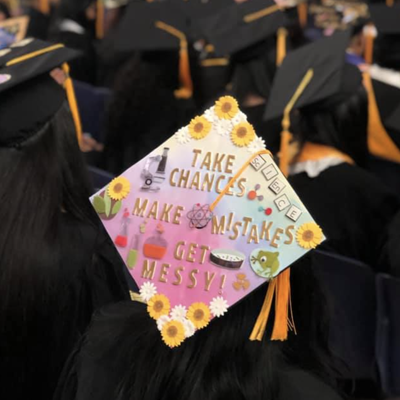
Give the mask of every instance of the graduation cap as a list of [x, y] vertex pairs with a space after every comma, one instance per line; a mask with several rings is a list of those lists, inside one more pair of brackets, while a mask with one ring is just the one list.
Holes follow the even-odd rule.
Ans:
[[165, 343], [171, 347], [179, 346], [184, 340], [208, 325], [211, 319], [221, 317], [237, 302], [265, 283], [269, 282], [266, 299], [252, 333], [250, 340], [261, 340], [265, 331], [269, 313], [275, 295], [275, 323], [271, 339], [282, 340], [287, 338], [289, 328], [295, 329], [290, 315], [290, 265], [324, 240], [322, 232], [275, 163], [272, 156], [238, 107], [237, 101], [228, 95], [220, 99], [202, 115], [196, 117], [163, 144], [94, 195], [91, 200], [107, 231], [140, 289], [141, 299], [147, 303], [149, 315], [155, 320]]
[[300, 109], [307, 106], [324, 107], [338, 103], [356, 91], [362, 83], [362, 78], [358, 68], [345, 63], [345, 53], [349, 40], [349, 31], [335, 33], [332, 37], [325, 38], [289, 53], [276, 73], [264, 118], [266, 120], [273, 120], [282, 116], [281, 155], [281, 168], [287, 176], [288, 160], [288, 146], [291, 139], [290, 129], [290, 114], [293, 109]]
[[400, 4], [396, 4], [389, 8], [386, 4], [371, 4], [369, 8], [371, 18], [379, 34], [400, 35], [400, 27], [398, 15], [400, 14]]
[[[7, 145], [13, 144], [23, 141], [39, 127], [45, 124], [57, 111], [65, 100], [67, 94], [77, 131], [78, 139], [80, 139], [81, 131], [80, 121], [73, 89], [72, 82], [68, 74], [69, 70], [67, 62], [78, 57], [79, 53], [73, 50], [65, 48], [62, 44], [52, 44], [38, 40], [26, 39], [0, 52], [0, 94], [1, 98], [0, 115], [0, 143]], [[62, 68], [67, 76], [64, 86], [65, 90], [50, 76], [50, 71], [58, 67]]]
[[181, 88], [175, 92], [176, 98], [188, 98], [192, 97], [193, 87], [190, 71], [187, 34], [189, 29], [187, 20], [185, 15], [180, 8], [175, 3], [163, 2], [140, 3], [132, 2], [129, 5], [117, 31], [117, 41], [116, 45], [118, 50], [123, 52], [136, 51], [157, 51], [174, 50], [179, 51], [180, 57], [179, 72]]
[[289, 21], [285, 14], [277, 4], [272, 0], [254, 0], [227, 7], [216, 14], [197, 21], [198, 26], [206, 40], [213, 45], [217, 54], [220, 55], [232, 54], [244, 49], [276, 33], [281, 28], [287, 25]]

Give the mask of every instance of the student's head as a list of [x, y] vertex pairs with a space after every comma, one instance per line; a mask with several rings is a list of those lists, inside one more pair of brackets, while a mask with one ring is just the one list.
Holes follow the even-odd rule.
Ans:
[[6, 3], [0, 2], [0, 22], [5, 20], [11, 17], [10, 11]]
[[359, 84], [355, 87], [345, 78], [342, 84], [342, 89], [335, 95], [327, 99], [305, 107], [300, 110], [300, 119], [298, 137], [301, 143], [308, 141], [314, 143], [333, 147], [346, 154], [352, 158], [358, 166], [366, 166], [368, 157], [367, 138], [368, 116], [368, 98], [366, 90], [362, 84], [360, 76], [352, 78], [353, 73], [359, 74], [355, 67], [349, 65], [348, 68], [353, 70], [349, 75], [349, 79], [358, 79]]
[[[100, 358], [95, 363], [102, 363], [101, 356], [108, 356], [100, 352], [105, 348], [115, 352], [125, 366], [121, 376], [118, 399], [131, 400], [139, 398], [143, 400], [162, 399], [190, 400], [255, 399], [275, 398], [278, 388], [278, 379], [277, 374], [284, 364], [290, 364], [324, 377], [328, 370], [326, 336], [324, 301], [315, 280], [308, 255], [298, 262], [292, 270], [293, 305], [298, 336], [291, 334], [287, 342], [273, 342], [269, 339], [272, 331], [268, 329], [262, 341], [250, 341], [249, 338], [265, 298], [267, 286], [263, 286], [232, 307], [224, 317], [214, 319], [208, 327], [197, 332], [178, 348], [170, 349], [163, 342], [154, 320], [149, 317], [146, 305], [138, 303], [120, 305], [120, 314], [116, 306], [113, 313], [97, 328], [95, 340], [88, 339], [93, 345], [91, 352]], [[106, 344], [101, 342], [103, 336], [109, 341], [111, 332], [115, 349], [110, 349], [110, 342]], [[124, 319], [125, 307], [129, 308], [131, 316], [129, 320]]]
[[93, 22], [96, 18], [96, 0], [61, 0], [59, 7], [59, 17], [67, 19], [71, 19], [81, 24], [85, 25]]

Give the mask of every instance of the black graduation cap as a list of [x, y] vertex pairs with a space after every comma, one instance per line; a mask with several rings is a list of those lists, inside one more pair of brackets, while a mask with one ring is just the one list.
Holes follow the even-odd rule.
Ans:
[[66, 48], [60, 44], [52, 44], [37, 40], [19, 42], [16, 47], [3, 50], [0, 54], [0, 145], [6, 146], [18, 143], [26, 139], [36, 130], [45, 124], [58, 110], [67, 98], [63, 87], [58, 84], [49, 74], [52, 70], [79, 56], [79, 52]]
[[400, 4], [395, 4], [391, 7], [389, 7], [385, 4], [374, 4], [369, 6], [370, 15], [373, 22], [376, 28], [380, 34], [396, 35], [400, 35]]
[[179, 50], [181, 44], [181, 40], [186, 38], [189, 29], [187, 19], [182, 9], [174, 2], [153, 2], [149, 3], [145, 2], [141, 3], [135, 2], [130, 3], [120, 24], [117, 33], [117, 41], [116, 46], [118, 50], [126, 52], [135, 50], [142, 51], [175, 50]]
[[214, 47], [217, 54], [220, 55], [232, 54], [244, 49], [276, 33], [278, 29], [289, 24], [289, 19], [285, 14], [273, 0], [252, 0], [240, 4], [236, 4], [225, 8], [218, 13], [209, 17], [200, 19], [196, 22], [203, 35]]
[[[358, 68], [345, 64], [345, 53], [349, 40], [349, 31], [342, 31], [296, 50], [289, 53], [278, 70], [274, 80], [264, 119], [271, 120], [283, 116], [292, 100], [291, 108], [299, 108], [318, 103], [323, 100], [335, 98], [339, 100], [341, 96], [346, 96], [359, 88], [362, 78]], [[295, 102], [293, 97], [298, 97]]]

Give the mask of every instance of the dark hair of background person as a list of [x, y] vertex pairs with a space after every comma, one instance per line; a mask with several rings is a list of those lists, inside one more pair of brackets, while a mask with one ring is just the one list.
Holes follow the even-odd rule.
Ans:
[[386, 68], [395, 70], [400, 71], [400, 44], [399, 35], [391, 35], [379, 34], [375, 40], [374, 49], [374, 62], [380, 66]]
[[[69, 293], [64, 293], [60, 276], [60, 230], [64, 217], [68, 216], [71, 221], [82, 221], [97, 227], [97, 218], [88, 200], [90, 192], [89, 184], [85, 176], [85, 167], [74, 133], [75, 129], [68, 105], [66, 101], [52, 119], [29, 134], [27, 139], [10, 147], [0, 147], [0, 219], [1, 223], [0, 236], [0, 291], [1, 295], [0, 308], [0, 375], [2, 379], [0, 394], [7, 386], [7, 375], [12, 371], [19, 371], [13, 375], [14, 382], [21, 382], [21, 387], [13, 387], [13, 395], [17, 397], [20, 390], [27, 394], [27, 381], [32, 383], [32, 376], [43, 364], [43, 357], [60, 357], [60, 354], [42, 354], [43, 346], [59, 340], [50, 328], [54, 325], [54, 314], [60, 313], [58, 301], [61, 297], [67, 297]], [[68, 343], [59, 343], [61, 352], [68, 348]], [[59, 369], [60, 365], [51, 365], [51, 369]], [[45, 386], [50, 387], [53, 382], [47, 382]], [[46, 382], [45, 375], [42, 382]]]
[[346, 154], [351, 157], [358, 166], [363, 167], [367, 167], [369, 154], [367, 142], [368, 120], [368, 96], [364, 87], [361, 84], [359, 88], [353, 95], [343, 98], [343, 96], [331, 98], [303, 108], [300, 111], [297, 127], [295, 122], [293, 132], [302, 145], [306, 141], [333, 147]]
[[11, 14], [9, 8], [6, 3], [0, 2], [0, 14], [3, 14], [5, 19], [7, 19], [11, 17]]
[[179, 102], [175, 98], [173, 93], [174, 85], [174, 77], [177, 73], [178, 68], [171, 73], [172, 65], [168, 69], [161, 61], [160, 65], [147, 61], [143, 61], [139, 54], [135, 54], [123, 67], [117, 77], [114, 89], [114, 94], [109, 109], [109, 115], [106, 124], [106, 137], [103, 166], [108, 171], [119, 174], [146, 156], [171, 136], [180, 126]]
[[[266, 295], [266, 285], [261, 287], [230, 309], [223, 318], [213, 320], [207, 328], [198, 332], [179, 347], [171, 350], [163, 343], [154, 320], [149, 317], [145, 305], [139, 303], [119, 304], [96, 313], [85, 341], [81, 347], [81, 357], [89, 362], [81, 364], [77, 371], [66, 370], [65, 380], [59, 389], [60, 399], [66, 400], [75, 396], [77, 388], [83, 397], [97, 391], [105, 398], [124, 400], [140, 399], [144, 400], [163, 399], [187, 400], [258, 399], [283, 398], [287, 399], [300, 397], [278, 397], [277, 392], [284, 389], [280, 380], [288, 368], [307, 372], [326, 384], [326, 389], [336, 386], [333, 378], [335, 371], [327, 345], [329, 324], [326, 306], [323, 295], [315, 278], [310, 258], [306, 256], [292, 268], [292, 295], [297, 335], [291, 334], [287, 342], [274, 342], [270, 341], [271, 329], [268, 329], [263, 340], [252, 342], [249, 338]], [[316, 388], [306, 388], [309, 383], [303, 382], [293, 391], [299, 395]], [[78, 377], [78, 382], [72, 384], [70, 379]], [[332, 398], [321, 393], [321, 398]]]

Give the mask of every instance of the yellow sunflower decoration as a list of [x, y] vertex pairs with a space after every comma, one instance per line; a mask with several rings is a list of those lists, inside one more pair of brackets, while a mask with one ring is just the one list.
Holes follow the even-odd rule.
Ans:
[[177, 347], [181, 345], [185, 339], [185, 333], [183, 324], [181, 322], [173, 320], [165, 324], [161, 332], [162, 338], [166, 345], [167, 345], [171, 348]]
[[194, 303], [190, 306], [187, 314], [187, 318], [192, 322], [197, 329], [201, 329], [206, 327], [209, 324], [211, 316], [211, 312], [206, 304], [199, 302], [201, 303]]
[[170, 310], [170, 302], [168, 298], [164, 295], [160, 294], [156, 295], [154, 295], [148, 302], [148, 310], [149, 314], [152, 318], [156, 320], [160, 318], [161, 316], [168, 315]]
[[217, 100], [215, 106], [215, 114], [221, 119], [225, 119], [230, 120], [236, 116], [236, 115], [239, 111], [239, 106], [237, 100], [230, 96], [225, 96]]
[[109, 185], [107, 191], [110, 198], [117, 201], [121, 200], [127, 197], [130, 192], [130, 184], [129, 180], [124, 177], [116, 177]]
[[296, 235], [296, 239], [298, 243], [302, 248], [307, 249], [315, 249], [322, 241], [323, 237], [323, 233], [321, 229], [317, 224], [313, 223], [305, 223], [298, 229]]
[[192, 137], [197, 140], [205, 138], [210, 132], [212, 127], [212, 126], [211, 122], [206, 119], [206, 118], [202, 116], [198, 116], [191, 120], [191, 121], [189, 125], [189, 132]]
[[255, 131], [253, 127], [250, 123], [246, 122], [242, 122], [242, 123], [237, 124], [234, 128], [231, 134], [231, 138], [233, 143], [237, 146], [239, 147], [243, 147], [247, 146], [254, 140], [256, 136]]

